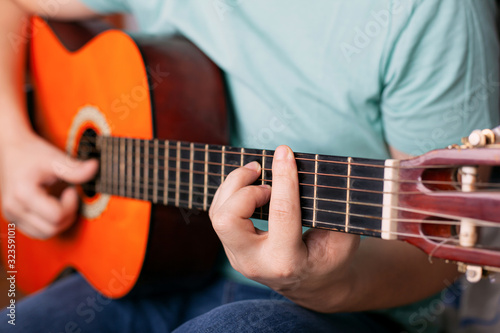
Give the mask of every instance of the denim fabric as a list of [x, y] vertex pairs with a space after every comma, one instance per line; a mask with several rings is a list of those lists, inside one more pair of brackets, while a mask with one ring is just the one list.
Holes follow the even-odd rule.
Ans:
[[0, 332], [46, 333], [117, 332], [123, 333], [134, 332], [216, 332], [342, 332], [395, 332], [394, 327], [379, 323], [378, 319], [367, 314], [349, 314], [327, 315], [312, 312], [294, 304], [275, 292], [268, 289], [240, 284], [224, 279], [219, 279], [201, 290], [182, 294], [144, 298], [111, 300], [99, 295], [80, 275], [73, 275], [18, 303], [16, 310], [16, 326], [8, 324], [6, 310], [0, 314]]

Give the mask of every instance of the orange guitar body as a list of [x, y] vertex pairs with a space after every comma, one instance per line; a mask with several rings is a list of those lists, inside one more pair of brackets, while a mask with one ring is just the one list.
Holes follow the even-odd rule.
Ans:
[[[146, 139], [154, 138], [199, 141], [220, 144], [225, 143], [227, 136], [225, 115], [226, 109], [221, 76], [218, 69], [190, 43], [178, 37], [157, 45], [148, 44], [143, 46], [121, 31], [107, 30], [94, 36], [94, 30], [83, 26], [54, 23], [50, 25], [37, 17], [33, 22], [34, 30], [31, 46], [31, 62], [35, 92], [35, 108], [34, 125], [39, 134], [61, 149], [75, 156], [81, 135], [89, 128], [100, 135]], [[177, 208], [158, 206], [146, 201], [97, 194], [91, 198], [83, 195], [83, 205], [93, 207], [91, 216], [81, 216], [72, 228], [61, 235], [47, 240], [34, 240], [17, 231], [15, 237], [15, 268], [17, 284], [26, 292], [36, 291], [50, 283], [67, 267], [73, 267], [84, 275], [91, 285], [108, 297], [122, 297], [143, 285], [144, 289], [157, 290], [157, 282], [167, 285], [180, 279], [188, 285], [198, 277], [207, 275], [218, 251], [218, 242], [206, 214], [181, 211]], [[7, 263], [6, 239], [7, 223], [1, 222], [2, 259]], [[70, 162], [66, 165], [53, 165], [59, 173], [72, 167]], [[198, 74], [198, 78], [189, 78], [190, 73]], [[197, 124], [194, 115], [203, 120]], [[199, 73], [208, 77], [200, 79]], [[207, 115], [200, 118], [201, 111]]]

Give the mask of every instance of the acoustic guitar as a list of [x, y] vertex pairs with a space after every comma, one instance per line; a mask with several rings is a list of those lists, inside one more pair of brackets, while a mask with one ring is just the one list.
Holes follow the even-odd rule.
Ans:
[[[35, 240], [13, 230], [12, 224], [1, 222], [2, 256], [7, 269], [15, 273], [18, 285], [29, 293], [48, 285], [68, 266], [79, 270], [95, 288], [108, 297], [121, 297], [137, 291], [156, 291], [157, 285], [172, 285], [176, 288], [193, 287], [209, 276], [220, 246], [206, 213], [218, 187], [230, 172], [251, 161], [258, 161], [263, 168], [258, 184], [271, 184], [273, 151], [226, 146], [228, 135], [226, 116], [228, 107], [222, 73], [205, 55], [186, 39], [175, 35], [166, 39], [137, 40], [121, 31], [86, 25], [49, 22], [35, 17], [31, 45], [31, 68], [35, 90], [34, 125], [39, 134], [70, 155], [100, 160], [100, 170], [95, 180], [80, 187], [82, 205], [80, 217], [70, 230], [48, 240]], [[409, 160], [379, 160], [297, 153], [303, 226], [408, 242], [425, 251], [430, 256], [456, 262], [471, 280], [479, 280], [485, 270], [500, 271], [500, 246], [483, 241], [485, 236], [495, 233], [500, 225], [500, 203], [499, 182], [494, 180], [500, 161], [500, 129], [473, 132], [461, 145], [434, 151]], [[268, 206], [255, 211], [254, 218], [267, 219]], [[72, 167], [68, 164], [54, 166], [60, 173]], [[490, 169], [489, 175], [481, 179], [482, 169]], [[15, 252], [9, 252], [8, 244], [15, 244]]]

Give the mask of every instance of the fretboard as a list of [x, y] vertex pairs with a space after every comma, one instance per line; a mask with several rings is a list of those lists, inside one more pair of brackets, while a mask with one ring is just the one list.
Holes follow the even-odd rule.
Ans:
[[[208, 210], [215, 192], [230, 172], [252, 161], [258, 161], [262, 167], [262, 173], [256, 183], [272, 185], [272, 175], [271, 170], [274, 151], [242, 148], [175, 141], [151, 140], [111, 137], [99, 137], [101, 167], [96, 189], [102, 193], [148, 201], [157, 204], [171, 205], [188, 209]], [[322, 228], [377, 237], [381, 236], [381, 224], [384, 178], [384, 161], [356, 158], [296, 153], [299, 178], [303, 225], [309, 227]], [[267, 205], [256, 210], [254, 218], [267, 219], [269, 209]]]

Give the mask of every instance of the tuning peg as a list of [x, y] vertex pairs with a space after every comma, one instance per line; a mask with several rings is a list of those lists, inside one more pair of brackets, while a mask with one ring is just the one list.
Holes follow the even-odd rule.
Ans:
[[483, 276], [483, 269], [481, 266], [469, 265], [462, 263], [458, 263], [458, 268], [459, 272], [464, 273], [466, 278], [468, 282], [472, 283], [476, 283], [480, 281]]
[[471, 148], [477, 148], [484, 147], [489, 144], [500, 143], [500, 126], [499, 126], [492, 130], [491, 129], [479, 130], [474, 130], [468, 137], [462, 138], [462, 143], [467, 146]]

